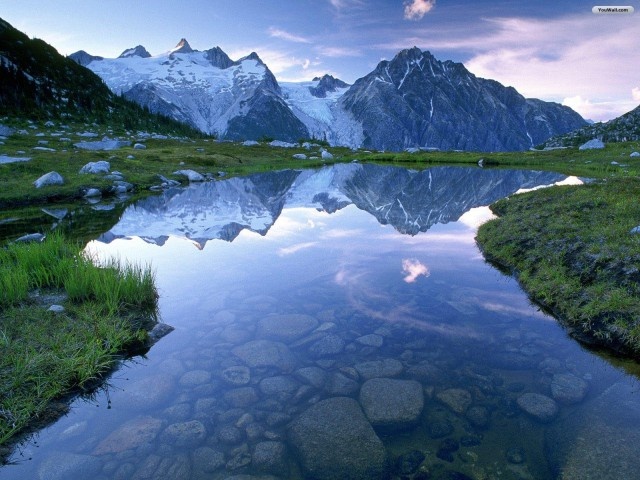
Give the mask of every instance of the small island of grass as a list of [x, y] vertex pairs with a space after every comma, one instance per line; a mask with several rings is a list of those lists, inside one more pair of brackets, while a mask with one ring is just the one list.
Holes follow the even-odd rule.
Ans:
[[148, 336], [147, 331], [156, 321], [158, 297], [151, 268], [131, 265], [122, 265], [115, 261], [105, 266], [99, 266], [81, 252], [80, 245], [54, 234], [49, 236], [43, 242], [15, 243], [0, 249], [0, 389], [0, 445], [11, 442], [22, 432], [60, 414], [60, 405], [52, 404], [71, 394], [87, 391], [96, 386], [99, 380], [112, 369], [122, 356], [144, 348]]

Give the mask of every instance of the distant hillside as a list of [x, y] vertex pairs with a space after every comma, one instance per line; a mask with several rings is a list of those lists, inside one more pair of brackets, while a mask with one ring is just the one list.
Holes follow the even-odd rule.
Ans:
[[160, 115], [150, 113], [149, 110], [114, 94], [97, 75], [72, 60], [61, 55], [51, 46], [39, 39], [31, 39], [0, 18], [0, 114], [35, 119], [66, 119], [87, 122], [96, 122], [126, 129], [151, 130], [161, 133], [171, 133], [185, 135], [202, 135], [190, 127]]
[[597, 138], [606, 143], [629, 141], [640, 141], [640, 105], [631, 111], [619, 117], [604, 123], [600, 122], [589, 125], [568, 133], [550, 138], [541, 146], [550, 148], [554, 147], [573, 146], [578, 146], [592, 139]]

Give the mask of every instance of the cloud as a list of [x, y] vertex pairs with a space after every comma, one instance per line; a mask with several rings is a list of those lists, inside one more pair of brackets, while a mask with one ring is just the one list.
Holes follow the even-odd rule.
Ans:
[[423, 276], [428, 277], [430, 274], [428, 267], [423, 264], [415, 259], [403, 259], [402, 264], [403, 269], [403, 273], [406, 275], [403, 280], [407, 283], [414, 283], [418, 277]]
[[318, 53], [324, 56], [329, 57], [335, 58], [346, 57], [356, 57], [361, 55], [361, 53], [358, 49], [346, 47], [327, 47], [321, 46], [316, 49]]
[[311, 43], [311, 40], [304, 37], [293, 34], [277, 28], [271, 27], [268, 31], [269, 35], [274, 38], [278, 38], [284, 40], [296, 43]]
[[640, 87], [634, 87], [632, 90], [632, 97], [634, 101], [640, 102]]
[[423, 18], [427, 13], [433, 9], [436, 3], [436, 0], [411, 0], [404, 2], [404, 18], [408, 20], [419, 20]]

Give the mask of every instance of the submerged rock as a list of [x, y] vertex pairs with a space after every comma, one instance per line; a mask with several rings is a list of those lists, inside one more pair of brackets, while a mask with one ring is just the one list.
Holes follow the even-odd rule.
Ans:
[[424, 407], [424, 397], [421, 384], [413, 380], [401, 380], [385, 378], [375, 378], [365, 382], [361, 388], [359, 398], [360, 403], [372, 426], [388, 430], [400, 429], [411, 426], [416, 423]]
[[286, 342], [291, 342], [307, 334], [318, 326], [318, 321], [309, 315], [295, 314], [278, 315], [274, 314], [266, 317], [258, 321], [256, 335], [257, 337]]
[[156, 438], [162, 427], [162, 420], [146, 416], [133, 419], [123, 424], [102, 440], [94, 450], [92, 455], [101, 455], [117, 453], [135, 449], [151, 442]]
[[288, 431], [289, 444], [299, 458], [305, 477], [313, 479], [358, 480], [386, 478], [387, 468], [387, 461], [385, 448], [366, 418], [358, 403], [353, 398], [337, 397], [322, 401], [308, 409], [290, 424]]
[[541, 394], [533, 393], [526, 393], [518, 397], [517, 402], [518, 405], [521, 409], [532, 417], [544, 423], [551, 421], [557, 414], [559, 409], [557, 404], [553, 399]]
[[553, 398], [558, 401], [565, 404], [572, 404], [577, 403], [583, 400], [587, 393], [588, 385], [586, 381], [569, 373], [563, 374], [554, 374], [551, 385], [551, 390]]
[[460, 414], [464, 414], [467, 409], [471, 404], [472, 400], [471, 395], [467, 390], [455, 388], [453, 389], [447, 389], [436, 394], [436, 398], [456, 413]]
[[259, 367], [274, 367], [286, 372], [291, 371], [295, 365], [295, 359], [287, 346], [284, 343], [267, 340], [255, 340], [234, 348], [231, 352], [242, 360], [248, 366], [252, 368]]

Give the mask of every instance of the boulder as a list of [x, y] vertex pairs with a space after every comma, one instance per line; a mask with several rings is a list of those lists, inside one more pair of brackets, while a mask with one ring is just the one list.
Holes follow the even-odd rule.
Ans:
[[305, 154], [299, 153], [301, 154], [294, 154], [293, 157], [295, 159], [301, 160], [305, 160], [307, 159], [307, 155]]
[[135, 149], [139, 150], [143, 150], [147, 148], [146, 145], [139, 143], [135, 143], [133, 147]]
[[47, 186], [60, 185], [64, 185], [64, 180], [62, 176], [58, 173], [53, 171], [42, 176], [35, 181], [33, 183], [36, 188], [41, 188]]
[[521, 410], [522, 410], [540, 422], [546, 423], [554, 419], [557, 414], [559, 409], [557, 404], [553, 399], [541, 394], [533, 393], [526, 393], [518, 397], [517, 403]]
[[466, 389], [452, 388], [440, 392], [436, 394], [436, 398], [456, 413], [463, 415], [472, 402], [471, 394]]
[[630, 154], [630, 158], [636, 158], [640, 157], [640, 152], [635, 151]]
[[295, 359], [287, 346], [283, 343], [266, 340], [254, 340], [233, 349], [232, 353], [243, 361], [247, 366], [252, 368], [261, 367], [274, 367], [285, 372], [291, 371], [295, 365]]
[[296, 144], [278, 140], [273, 141], [268, 144], [273, 147], [288, 148], [294, 148], [299, 147], [299, 144]]
[[0, 155], [0, 164], [31, 161], [30, 160], [32, 159], [29, 157], [12, 157], [4, 155]]
[[404, 368], [401, 362], [395, 359], [389, 358], [378, 360], [374, 360], [360, 363], [355, 365], [355, 368], [363, 379], [369, 379], [381, 377], [395, 377], [402, 373]]
[[14, 135], [12, 134], [16, 131], [13, 128], [3, 125], [0, 124], [0, 136], [7, 136]]
[[16, 244], [17, 243], [42, 242], [46, 238], [44, 234], [38, 233], [34, 233], [32, 234], [27, 234], [22, 236], [15, 240]]
[[100, 190], [96, 188], [91, 188], [87, 189], [84, 195], [84, 197], [89, 198], [94, 197], [98, 197], [102, 194]]
[[247, 140], [242, 143], [243, 146], [255, 146], [259, 145], [259, 142], [252, 140]]
[[257, 325], [256, 336], [259, 338], [266, 338], [286, 342], [290, 342], [299, 338], [310, 332], [318, 326], [318, 321], [314, 318], [308, 315], [298, 314], [285, 314], [283, 315], [273, 314], [259, 320]]
[[205, 438], [207, 433], [205, 426], [200, 421], [192, 420], [193, 421], [175, 423], [167, 427], [160, 436], [160, 440], [165, 443], [179, 447], [191, 447], [196, 446], [202, 442]]
[[384, 446], [367, 420], [357, 401], [346, 397], [335, 397], [317, 403], [304, 412], [288, 426], [288, 443], [299, 459], [305, 478], [333, 480], [380, 479], [387, 477], [387, 458]]
[[587, 394], [588, 385], [586, 381], [569, 373], [564, 373], [562, 374], [555, 374], [552, 380], [551, 387], [552, 397], [559, 402], [565, 404], [572, 404], [581, 402]]
[[99, 161], [95, 162], [90, 162], [85, 165], [80, 169], [79, 174], [108, 174], [110, 170], [110, 163], [106, 161]]
[[388, 430], [402, 429], [414, 425], [421, 414], [424, 406], [424, 397], [421, 384], [413, 380], [403, 380], [384, 378], [375, 378], [365, 382], [361, 388], [359, 398], [360, 404], [373, 427]]
[[155, 440], [161, 429], [163, 424], [162, 420], [147, 416], [144, 416], [128, 421], [117, 428], [99, 443], [92, 453], [94, 455], [101, 455], [119, 453], [134, 449], [147, 444]]
[[321, 158], [324, 160], [330, 160], [334, 158], [334, 157], [331, 153], [326, 150], [323, 150], [321, 154]]
[[190, 182], [201, 182], [205, 181], [205, 177], [199, 173], [193, 170], [187, 169], [183, 169], [185, 170], [180, 170], [173, 173], [176, 175], [183, 176], [187, 178]]
[[579, 147], [579, 150], [601, 149], [605, 148], [605, 145], [601, 140], [597, 139], [592, 139]]

